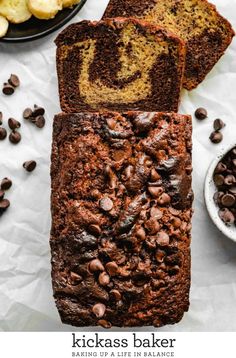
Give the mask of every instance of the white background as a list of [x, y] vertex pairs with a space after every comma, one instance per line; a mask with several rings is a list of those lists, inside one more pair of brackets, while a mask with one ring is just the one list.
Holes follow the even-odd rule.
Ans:
[[[22, 84], [13, 96], [6, 98], [1, 92], [0, 97], [0, 110], [4, 115], [4, 127], [10, 116], [22, 121], [22, 142], [15, 147], [6, 140], [0, 143], [0, 179], [6, 176], [13, 180], [13, 186], [6, 196], [11, 200], [11, 208], [0, 219], [0, 331], [69, 331], [75, 328], [61, 324], [52, 296], [50, 272], [49, 232], [50, 228], [50, 180], [49, 173], [52, 123], [53, 115], [60, 111], [58, 96], [55, 57], [55, 33], [45, 38], [26, 44], [12, 44], [0, 43], [0, 83], [6, 81], [11, 73], [19, 74]], [[209, 117], [206, 121], [199, 123], [193, 118], [194, 132], [194, 142], [193, 161], [194, 165], [193, 182], [195, 194], [195, 213], [193, 223], [191, 308], [179, 325], [165, 327], [156, 331], [236, 331], [236, 244], [224, 237], [214, 226], [210, 220], [206, 211], [203, 198], [203, 184], [208, 165], [223, 147], [236, 140], [236, 41], [234, 41], [227, 52], [200, 86], [192, 92], [183, 91], [180, 112], [192, 114], [197, 107], [202, 106], [208, 109]], [[22, 120], [21, 114], [24, 108], [35, 103], [46, 107], [47, 113], [47, 126], [41, 130]], [[88, 0], [82, 11], [73, 22], [83, 19], [99, 19], [102, 15], [108, 0]], [[228, 124], [224, 130], [224, 141], [219, 145], [212, 145], [208, 138], [212, 128], [212, 122], [218, 116]], [[228, 18], [236, 30], [236, 0], [214, 0], [220, 12]], [[39, 163], [36, 171], [28, 175], [22, 168], [22, 162], [33, 158]]]

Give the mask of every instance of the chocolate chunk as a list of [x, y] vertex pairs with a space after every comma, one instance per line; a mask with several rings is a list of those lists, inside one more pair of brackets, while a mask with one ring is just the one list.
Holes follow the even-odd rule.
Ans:
[[4, 197], [5, 193], [3, 190], [0, 190], [0, 199], [1, 201]]
[[11, 132], [9, 136], [9, 139], [12, 144], [18, 144], [21, 140], [21, 134], [17, 131], [15, 130]]
[[225, 185], [229, 186], [233, 185], [236, 181], [235, 177], [232, 175], [227, 175], [224, 179], [224, 181]]
[[10, 205], [10, 203], [8, 199], [4, 199], [0, 201], [0, 214], [1, 214], [6, 210], [7, 210]]
[[113, 276], [117, 274], [118, 268], [118, 264], [117, 266], [116, 262], [112, 261], [114, 262], [111, 262], [107, 263], [105, 267], [110, 276]]
[[163, 193], [158, 199], [157, 202], [161, 205], [166, 205], [170, 203], [171, 202], [171, 198], [167, 193]]
[[217, 131], [218, 131], [222, 129], [225, 125], [225, 123], [220, 119], [215, 119], [213, 126], [216, 132]]
[[96, 304], [92, 307], [92, 312], [94, 313], [97, 318], [102, 318], [104, 315], [106, 310], [106, 306], [104, 304], [100, 303]]
[[38, 105], [34, 105], [34, 109], [32, 113], [32, 116], [36, 118], [36, 117], [41, 116], [43, 116], [45, 113], [45, 109], [42, 107], [36, 106]]
[[37, 165], [36, 161], [30, 160], [32, 161], [27, 161], [23, 163], [23, 167], [26, 171], [31, 172], [35, 169]]
[[7, 132], [5, 128], [0, 127], [0, 140], [4, 140], [6, 138], [7, 134]]
[[219, 187], [223, 185], [225, 180], [224, 176], [220, 174], [215, 174], [217, 175], [214, 175], [213, 179], [216, 186]]
[[161, 246], [165, 246], [169, 245], [170, 239], [168, 234], [164, 231], [160, 231], [159, 233], [158, 231], [157, 238], [157, 243]]
[[2, 90], [3, 94], [8, 95], [12, 95], [15, 91], [14, 87], [8, 83], [4, 83], [3, 88]]
[[148, 190], [152, 197], [157, 198], [161, 195], [164, 191], [163, 187], [156, 187], [150, 186], [149, 185]]
[[41, 129], [42, 128], [45, 126], [45, 117], [42, 115], [40, 115], [36, 117], [34, 122], [37, 127]]
[[99, 274], [98, 280], [101, 286], [107, 286], [110, 282], [110, 276], [105, 272], [103, 272]]
[[9, 118], [8, 121], [8, 125], [10, 129], [14, 130], [21, 127], [21, 123], [13, 118]]
[[235, 204], [236, 200], [234, 195], [232, 194], [225, 194], [223, 197], [222, 195], [221, 202], [224, 207], [231, 207]]
[[14, 74], [11, 74], [10, 78], [8, 79], [8, 83], [14, 87], [15, 87], [15, 88], [20, 86], [20, 81], [18, 76]]
[[143, 227], [140, 227], [136, 232], [136, 237], [142, 241], [144, 241], [146, 237], [146, 233]]
[[88, 229], [90, 233], [98, 237], [99, 236], [100, 236], [102, 231], [101, 230], [100, 226], [95, 224], [91, 224]]
[[105, 269], [102, 263], [99, 259], [96, 259], [92, 260], [89, 264], [89, 270], [92, 272], [100, 271], [104, 271]]
[[233, 214], [229, 209], [225, 208], [224, 208], [219, 211], [219, 216], [225, 224], [230, 225], [234, 223], [235, 222], [235, 218]]
[[227, 167], [224, 163], [220, 162], [219, 162], [215, 169], [214, 173], [217, 174], [219, 174], [225, 172], [227, 169]]
[[23, 113], [23, 118], [26, 119], [30, 119], [32, 117], [32, 113], [33, 113], [32, 109], [28, 108], [26, 108]]
[[223, 137], [222, 133], [218, 131], [213, 131], [215, 132], [212, 132], [209, 138], [210, 139], [212, 143], [216, 144], [220, 143], [223, 139]]
[[104, 197], [106, 198], [101, 199], [99, 203], [100, 208], [106, 212], [108, 212], [112, 210], [113, 206], [113, 201], [108, 197]]
[[202, 120], [206, 119], [208, 114], [207, 115], [207, 110], [201, 107], [199, 108], [195, 111], [195, 117], [200, 120]]
[[3, 180], [2, 178], [1, 185], [1, 190], [5, 191], [11, 188], [12, 184], [12, 181], [8, 178], [4, 178]]
[[114, 289], [110, 291], [110, 296], [116, 300], [116, 301], [120, 301], [122, 297], [120, 292], [118, 290]]

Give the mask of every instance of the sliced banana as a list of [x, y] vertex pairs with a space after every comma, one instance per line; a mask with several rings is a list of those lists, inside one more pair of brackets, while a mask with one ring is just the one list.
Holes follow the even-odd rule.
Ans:
[[8, 30], [9, 24], [8, 20], [4, 17], [1, 14], [0, 16], [0, 38], [5, 36]]
[[62, 0], [63, 6], [63, 8], [71, 7], [80, 3], [82, 1], [80, 0]]
[[27, 4], [27, 0], [0, 0], [0, 14], [7, 18], [8, 21], [14, 23], [21, 23], [27, 21], [32, 15], [29, 11]]
[[57, 13], [62, 9], [62, 0], [28, 0], [28, 7], [31, 13], [36, 17], [40, 19], [49, 19], [54, 18]]

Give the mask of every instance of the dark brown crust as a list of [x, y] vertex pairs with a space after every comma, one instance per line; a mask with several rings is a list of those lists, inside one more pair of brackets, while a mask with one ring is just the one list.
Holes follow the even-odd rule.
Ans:
[[[69, 113], [75, 113], [79, 111], [113, 110], [120, 111], [134, 110], [155, 111], [172, 111], [177, 112], [180, 98], [180, 92], [182, 85], [186, 54], [184, 42], [170, 32], [162, 28], [140, 20], [132, 19], [116, 18], [98, 22], [86, 21], [71, 25], [64, 30], [56, 39], [57, 48], [57, 68], [59, 80], [59, 88], [61, 107], [64, 112]], [[97, 106], [93, 106], [85, 102], [79, 92], [79, 89], [76, 83], [80, 75], [80, 70], [82, 62], [79, 48], [75, 50], [70, 51], [67, 59], [62, 60], [63, 52], [62, 45], [70, 45], [88, 38], [95, 38], [97, 42], [96, 53], [96, 57], [90, 67], [89, 80], [93, 82], [98, 79], [102, 79], [105, 85], [112, 88], [122, 88], [133, 81], [140, 76], [141, 70], [136, 72], [134, 76], [122, 81], [117, 80], [117, 73], [120, 69], [118, 49], [115, 45], [119, 37], [119, 30], [128, 23], [134, 23], [138, 31], [145, 33], [156, 34], [157, 37], [169, 42], [170, 50], [168, 55], [159, 56], [149, 75], [152, 90], [149, 96], [143, 100], [132, 103], [101, 103]], [[172, 45], [178, 54], [178, 61], [176, 61], [174, 50], [170, 49]]]
[[[52, 185], [51, 207], [52, 211], [52, 226], [50, 243], [52, 252], [52, 275], [54, 295], [62, 322], [76, 326], [92, 326], [101, 325], [107, 328], [111, 326], [158, 326], [177, 323], [188, 309], [189, 305], [190, 271], [190, 237], [192, 209], [191, 170], [191, 117], [175, 114], [130, 112], [122, 114], [114, 113], [95, 113], [61, 114], [56, 116], [54, 122], [51, 171]], [[90, 272], [90, 261], [98, 257], [104, 266], [109, 262], [116, 262], [118, 270], [110, 279], [110, 283], [104, 287], [98, 281], [99, 272]], [[172, 202], [161, 202], [160, 193], [154, 198], [149, 188], [162, 187]], [[113, 201], [113, 209], [105, 212], [99, 207], [100, 199], [108, 197]], [[92, 311], [93, 306], [98, 303], [106, 306], [105, 314], [100, 320]], [[161, 243], [159, 235], [164, 233], [168, 235], [169, 242]], [[121, 297], [116, 301], [111, 293], [111, 289], [119, 291]], [[139, 228], [144, 228], [145, 237], [138, 235]], [[75, 273], [78, 281], [73, 281]], [[95, 195], [94, 189], [98, 190]]]
[[[204, 79], [224, 53], [230, 44], [235, 33], [231, 25], [228, 20], [221, 16], [214, 5], [205, 0], [205, 2], [211, 10], [215, 11], [215, 15], [224, 30], [211, 32], [206, 30], [199, 36], [194, 36], [188, 41], [186, 43], [187, 52], [185, 76], [183, 84], [184, 87], [189, 90], [196, 88]], [[110, 0], [110, 2], [103, 17], [104, 18], [121, 16], [128, 17], [137, 17], [145, 20], [144, 13], [150, 9], [158, 3], [158, 0], [145, 1], [133, 0]]]

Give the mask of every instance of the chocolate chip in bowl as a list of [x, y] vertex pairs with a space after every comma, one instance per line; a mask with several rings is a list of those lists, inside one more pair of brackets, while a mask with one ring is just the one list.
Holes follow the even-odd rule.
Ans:
[[205, 201], [209, 215], [216, 226], [225, 236], [236, 242], [236, 145], [235, 143], [225, 149], [214, 159], [209, 168], [206, 177], [204, 191]]

